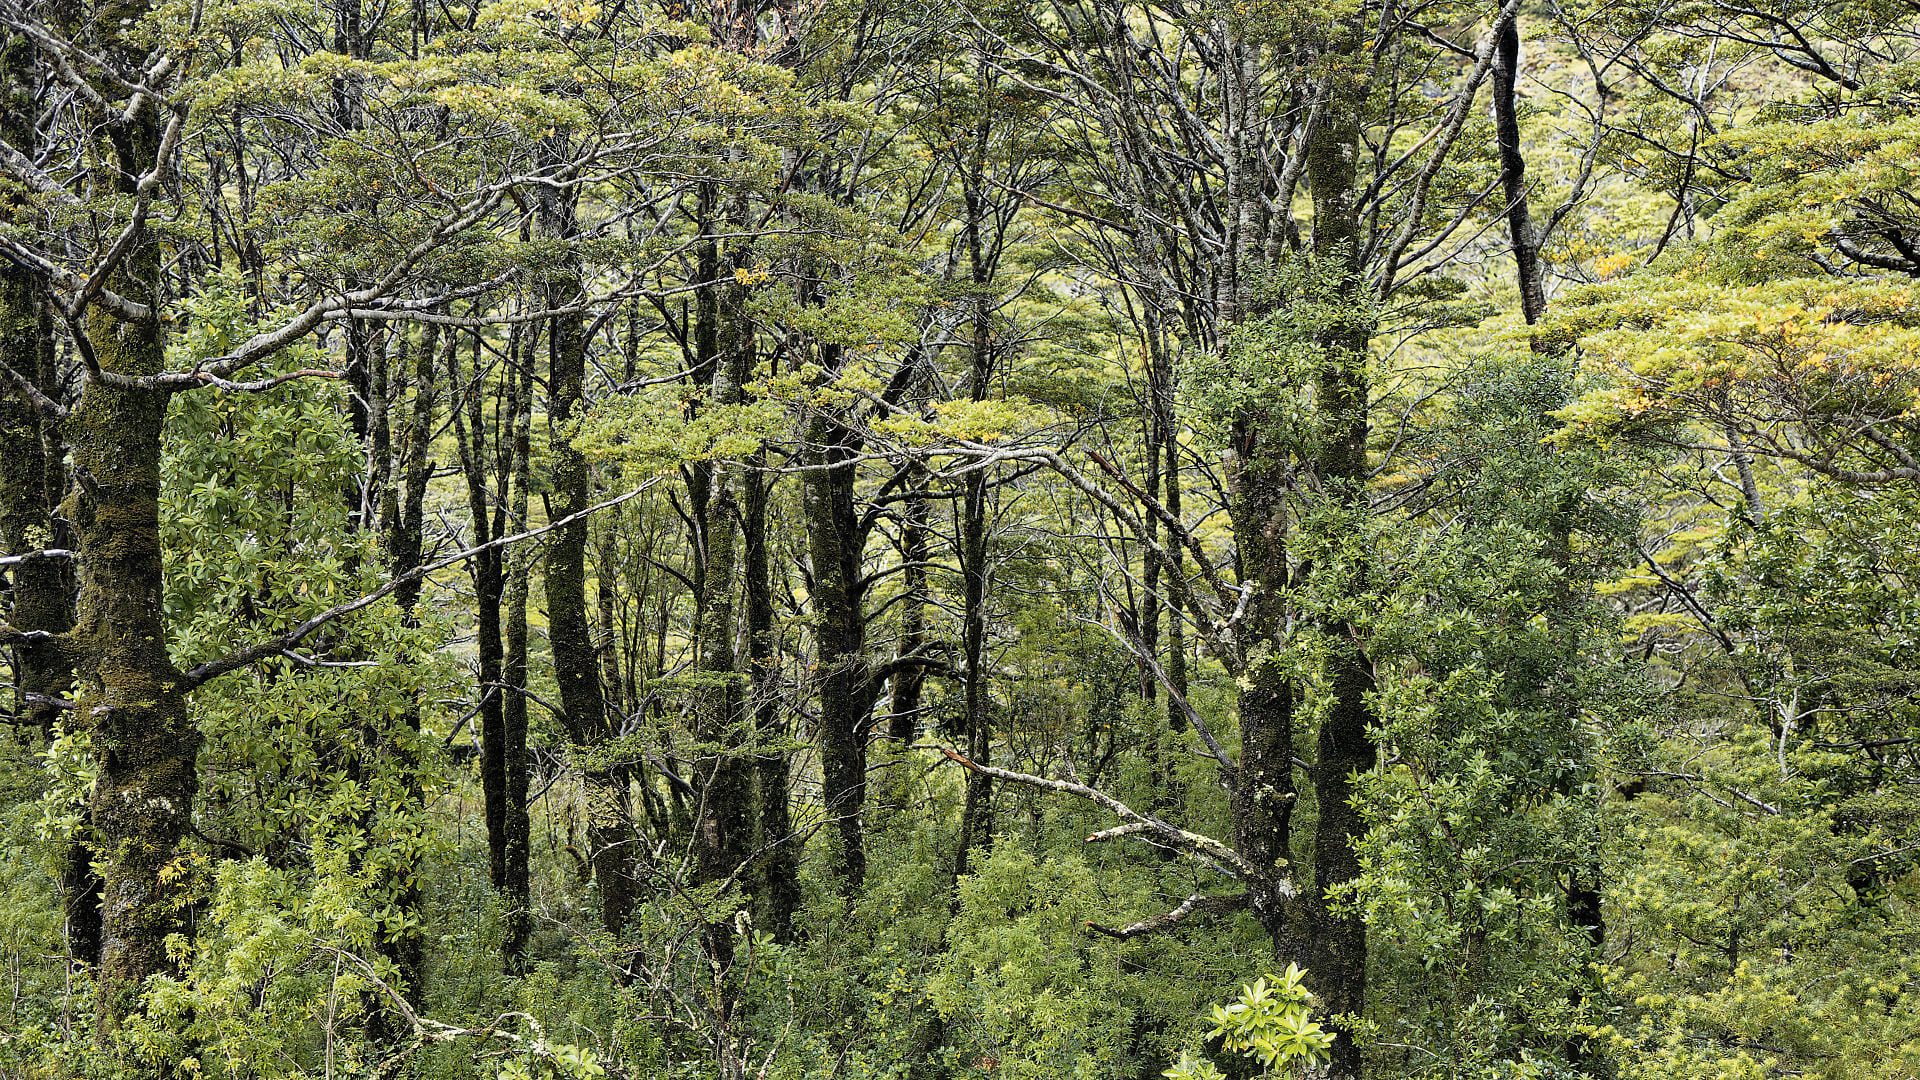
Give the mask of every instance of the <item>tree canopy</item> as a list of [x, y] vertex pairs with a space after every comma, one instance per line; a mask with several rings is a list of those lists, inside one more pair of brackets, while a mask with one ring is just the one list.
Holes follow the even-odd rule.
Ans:
[[1920, 19], [1911, 0], [1247, 0], [715, 0], [703, 6], [574, 0], [0, 0], [0, 985], [0, 1078], [958, 1080], [1389, 1080], [1913, 1080], [1920, 1072]]

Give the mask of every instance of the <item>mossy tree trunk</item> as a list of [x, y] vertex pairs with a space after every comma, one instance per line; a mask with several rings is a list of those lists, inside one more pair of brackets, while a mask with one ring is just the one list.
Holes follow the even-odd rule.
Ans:
[[[532, 551], [524, 545], [509, 550], [506, 560], [500, 763], [503, 803], [501, 810], [504, 873], [500, 888], [507, 915], [502, 959], [509, 973], [524, 973], [531, 928], [528, 715], [528, 632], [527, 611]], [[515, 365], [507, 374], [512, 383], [511, 406], [509, 497], [510, 528], [524, 529], [528, 520], [530, 476], [532, 372], [538, 344], [538, 332], [531, 329]]]
[[865, 878], [866, 862], [863, 813], [867, 790], [865, 739], [867, 718], [876, 697], [866, 647], [866, 617], [862, 601], [860, 565], [864, 539], [854, 504], [856, 443], [854, 434], [822, 410], [809, 421], [806, 434], [807, 471], [802, 476], [803, 511], [812, 573], [810, 593], [817, 656], [815, 680], [822, 759], [823, 802], [834, 829], [830, 842], [833, 864], [843, 896], [855, 895]]
[[[1293, 776], [1296, 675], [1283, 652], [1289, 573], [1289, 464], [1287, 448], [1270, 444], [1270, 418], [1258, 414], [1237, 421], [1233, 430], [1234, 455], [1230, 472], [1230, 508], [1241, 586], [1250, 588], [1245, 627], [1247, 641], [1237, 701], [1241, 744], [1230, 808], [1233, 846], [1275, 881], [1288, 876], [1283, 870], [1291, 861], [1292, 816], [1297, 799]], [[1249, 889], [1249, 906], [1282, 957], [1296, 957], [1305, 937], [1293, 920], [1298, 914], [1287, 895], [1255, 883]]]
[[[555, 520], [575, 518], [556, 529], [546, 549], [543, 577], [553, 664], [567, 736], [577, 746], [591, 748], [603, 743], [612, 735], [601, 678], [601, 664], [588, 611], [586, 563], [589, 523], [582, 515], [589, 505], [590, 471], [585, 457], [575, 444], [574, 433], [586, 407], [584, 314], [576, 308], [582, 288], [577, 266], [570, 258], [551, 275], [544, 290], [547, 307], [558, 312], [549, 318], [549, 441], [553, 495], [550, 512]], [[587, 799], [589, 860], [600, 894], [602, 926], [610, 933], [619, 936], [635, 902], [634, 849], [625, 767], [596, 764], [582, 770]], [[576, 233], [575, 192], [543, 187], [539, 194], [539, 221], [543, 235], [554, 241], [570, 241]], [[556, 134], [543, 142], [543, 154], [556, 163], [565, 151], [565, 134]]]
[[[1368, 555], [1364, 547], [1370, 509], [1366, 491], [1369, 388], [1367, 361], [1373, 326], [1364, 301], [1358, 171], [1365, 86], [1357, 71], [1337, 70], [1330, 75], [1325, 116], [1307, 144], [1306, 177], [1314, 208], [1310, 246], [1319, 270], [1334, 275], [1350, 309], [1319, 330], [1320, 367], [1314, 388], [1320, 433], [1314, 466], [1324, 498], [1335, 500], [1347, 543], [1359, 542], [1345, 553], [1345, 565], [1317, 567], [1315, 572], [1340, 574], [1337, 590], [1357, 598], [1369, 588]], [[1317, 810], [1312, 903], [1314, 987], [1330, 1015], [1364, 1016], [1366, 1001], [1367, 936], [1360, 917], [1329, 900], [1330, 893], [1360, 876], [1355, 846], [1367, 827], [1354, 801], [1354, 778], [1376, 765], [1372, 709], [1366, 697], [1373, 685], [1371, 665], [1352, 625], [1336, 617], [1321, 627], [1330, 645], [1324, 676], [1330, 698], [1321, 720], [1313, 777]], [[1362, 1055], [1352, 1029], [1338, 1025], [1330, 1076], [1348, 1080], [1362, 1075]], [[1358, 30], [1340, 30], [1331, 50], [1336, 60], [1357, 65]]]
[[[696, 522], [702, 547], [697, 612], [696, 738], [704, 749], [693, 765], [697, 801], [693, 830], [694, 882], [716, 890], [700, 915], [702, 947], [712, 980], [708, 1003], [713, 1028], [712, 1047], [717, 1075], [732, 1078], [743, 1074], [737, 1029], [742, 979], [734, 964], [738, 914], [747, 903], [755, 828], [756, 757], [752, 751], [753, 723], [746, 705], [750, 674], [742, 672], [737, 640], [742, 597], [744, 467], [734, 462], [703, 462], [692, 470], [703, 484]], [[743, 271], [751, 265], [751, 248], [736, 240], [723, 253], [716, 246], [706, 260], [713, 268], [702, 309], [701, 347], [710, 376], [704, 407], [723, 412], [741, 406], [755, 357], [756, 330], [748, 311]], [[726, 231], [737, 236], [748, 232], [745, 193], [734, 193], [725, 207]]]
[[[163, 305], [161, 251], [154, 233], [135, 224], [105, 285], [153, 314], [137, 320], [103, 305], [86, 312], [80, 348], [92, 363], [68, 423], [74, 488], [64, 511], [77, 539], [79, 593], [70, 653], [83, 687], [74, 711], [76, 724], [90, 726], [97, 765], [92, 811], [101, 881], [101, 941], [97, 976], [97, 1038], [107, 1043], [132, 1009], [147, 978], [167, 968], [166, 938], [179, 927], [179, 889], [186, 876], [172, 872], [180, 841], [190, 828], [201, 737], [188, 712], [186, 679], [170, 660], [163, 604], [163, 572], [159, 522], [163, 430], [171, 393], [139, 382], [164, 370], [165, 343], [157, 315]], [[157, 180], [165, 170], [161, 115], [147, 102], [103, 118], [99, 152], [117, 165], [116, 194], [138, 205], [142, 175]], [[142, 51], [111, 36], [145, 16], [144, 4], [103, 6], [93, 20], [108, 36], [98, 47], [117, 67], [139, 71]]]
[[[100, 1038], [108, 1039], [131, 1009], [145, 979], [167, 967], [165, 938], [177, 928], [178, 875], [167, 872], [190, 825], [200, 734], [188, 714], [186, 680], [169, 659], [163, 607], [159, 508], [162, 432], [170, 395], [168, 391], [116, 385], [105, 378], [89, 378], [70, 421], [75, 484], [68, 513], [78, 536], [80, 591], [73, 643], [84, 688], [75, 712], [92, 729], [98, 772], [92, 810], [102, 881], [102, 932], [97, 981]], [[97, 310], [88, 318], [88, 338], [102, 373], [136, 377], [160, 372], [163, 350], [157, 326], [117, 320]], [[141, 285], [139, 270], [157, 271], [157, 252], [143, 251], [123, 283], [124, 295]]]

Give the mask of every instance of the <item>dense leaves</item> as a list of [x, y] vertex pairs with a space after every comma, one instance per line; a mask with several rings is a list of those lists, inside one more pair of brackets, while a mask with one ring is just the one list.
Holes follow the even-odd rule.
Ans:
[[1920, 425], [1920, 117], [1914, 8], [1893, 2], [1183, 4], [1174, 0], [439, 4], [0, 0], [0, 564], [9, 698], [0, 750], [0, 1077], [887, 1078], [1910, 1078], [1920, 1071]]

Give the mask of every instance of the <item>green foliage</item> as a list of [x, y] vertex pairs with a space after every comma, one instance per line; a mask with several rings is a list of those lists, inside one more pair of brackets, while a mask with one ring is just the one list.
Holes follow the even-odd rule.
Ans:
[[1702, 562], [1701, 584], [1723, 619], [1732, 648], [1693, 667], [1700, 691], [1676, 696], [1692, 720], [1656, 749], [1649, 769], [1680, 782], [1671, 790], [1638, 796], [1616, 812], [1627, 839], [1621, 850], [1614, 925], [1649, 943], [1608, 972], [1610, 983], [1635, 1007], [1601, 1033], [1614, 1043], [1630, 1077], [1761, 1076], [1789, 1070], [1820, 1077], [1900, 1077], [1912, 1071], [1920, 1043], [1893, 1017], [1911, 1014], [1916, 868], [1910, 845], [1917, 818], [1907, 771], [1877, 748], [1902, 745], [1915, 734], [1911, 662], [1912, 493], [1853, 491], [1822, 485], [1758, 518], [1732, 515]]
[[1401, 1075], [1525, 1076], [1570, 1067], [1582, 1028], [1604, 1015], [1608, 1004], [1596, 978], [1594, 929], [1572, 903], [1577, 888], [1596, 890], [1609, 847], [1602, 806], [1610, 774], [1643, 736], [1654, 690], [1604, 650], [1610, 620], [1590, 584], [1616, 567], [1638, 524], [1623, 470], [1606, 454], [1585, 446], [1559, 452], [1544, 443], [1575, 385], [1567, 365], [1549, 358], [1494, 355], [1458, 373], [1416, 449], [1419, 472], [1403, 479], [1430, 492], [1431, 518], [1395, 537], [1392, 590], [1369, 618], [1377, 676], [1378, 739], [1386, 764], [1359, 782], [1370, 831], [1358, 845], [1363, 872], [1346, 897], [1365, 917], [1385, 975], [1396, 985], [1428, 985], [1420, 995], [1385, 995], [1374, 1019]]
[[1379, 306], [1351, 295], [1344, 259], [1297, 255], [1262, 269], [1253, 287], [1253, 316], [1237, 326], [1231, 343], [1217, 353], [1198, 353], [1189, 362], [1181, 382], [1203, 434], [1225, 442], [1233, 425], [1257, 417], [1259, 430], [1275, 449], [1311, 455], [1328, 421], [1314, 405], [1310, 386], [1327, 364], [1364, 364], [1365, 358], [1330, 354], [1326, 338], [1354, 328], [1368, 329], [1379, 323]]
[[[505, 555], [526, 633], [525, 673], [471, 680], [489, 552], [324, 623], [291, 647], [192, 689], [199, 753], [184, 838], [158, 876], [180, 929], [138, 1012], [96, 1039], [89, 960], [66, 957], [64, 897], [121, 716], [33, 718], [18, 692], [0, 746], [0, 1075], [27, 1077], [818, 1080], [1222, 1080], [1325, 1073], [1349, 1049], [1395, 1080], [1909, 1080], [1920, 1072], [1920, 599], [1920, 305], [1920, 72], [1911, 2], [1631, 0], [1515, 8], [1525, 72], [1515, 109], [1550, 309], [1520, 327], [1509, 251], [1526, 238], [1476, 76], [1497, 9], [1448, 0], [1407, 21], [1365, 1], [644, 7], [578, 0], [399, 5], [115, 1], [8, 59], [4, 223], [8, 294], [89, 297], [80, 322], [109, 353], [135, 277], [173, 371], [158, 500], [165, 588], [121, 601], [159, 609], [173, 666], [188, 671], [393, 584], [395, 474], [424, 476], [420, 547], [452, 553], [482, 534], [535, 532]], [[588, 458], [590, 498], [645, 488], [589, 525], [586, 616], [611, 730], [577, 728], [549, 660], [563, 605], [542, 600], [565, 442]], [[36, 300], [0, 313], [7, 365], [63, 404], [104, 385]], [[1266, 879], [1235, 861], [1137, 844], [1167, 826], [1262, 848], [1300, 894], [1243, 915], [1181, 905]], [[1131, 811], [996, 777], [957, 874], [968, 777], [937, 750], [975, 732], [991, 765], [1096, 788]], [[51, 547], [106, 478], [54, 464], [0, 495], [40, 513], [21, 543]], [[1338, 835], [1322, 746], [1336, 660], [1352, 660], [1354, 836]], [[1294, 803], [1266, 836], [1228, 762], [1260, 736]], [[1254, 977], [1346, 916], [1366, 925], [1356, 966]], [[502, 788], [526, 784], [531, 912], [509, 912]], [[611, 930], [602, 826], [624, 819], [634, 909]], [[208, 366], [307, 313], [304, 321], [236, 389]], [[551, 419], [568, 329], [585, 337], [583, 412]], [[849, 579], [851, 653], [821, 657], [827, 577]], [[859, 744], [860, 790], [825, 794], [824, 732]], [[529, 713], [526, 775], [498, 770], [502, 700]], [[1318, 1015], [1307, 986], [1364, 973], [1368, 993], [1349, 1015]], [[830, 865], [849, 821], [863, 827], [868, 865], [857, 888]], [[3, 420], [57, 452], [67, 433], [40, 402]], [[732, 596], [712, 592], [715, 530], [741, 540]], [[867, 715], [829, 716], [819, 689], [840, 675]], [[701, 848], [730, 829], [743, 861], [713, 873]], [[763, 925], [781, 885], [801, 891], [792, 927]], [[724, 819], [708, 797], [721, 764], [741, 782]], [[110, 78], [94, 50], [157, 50]], [[510, 921], [534, 925], [524, 956], [501, 957]], [[1234, 715], [1268, 693], [1269, 732]], [[9, 636], [17, 677], [43, 643]], [[130, 243], [138, 269], [93, 270]]]
[[[62, 925], [58, 877], [66, 852], [71, 796], [58, 794], [59, 775], [44, 780], [38, 761], [14, 740], [0, 741], [0, 796], [6, 800], [0, 818], [0, 990], [9, 1000], [4, 1027], [9, 1037], [0, 1040], [0, 1070], [35, 1078], [47, 1058], [59, 1056], [63, 1033], [78, 1028], [83, 1035], [90, 1034], [87, 1011], [90, 982], [83, 974], [69, 986], [58, 967], [44, 963], [44, 957], [61, 954]], [[88, 769], [88, 764], [69, 756], [69, 769]]]
[[[1631, 860], [1622, 860], [1614, 926], [1647, 942], [1647, 948], [1608, 972], [1614, 991], [1635, 1005], [1621, 1021], [1598, 1032], [1614, 1044], [1629, 1077], [1759, 1077], [1787, 1069], [1818, 1077], [1900, 1077], [1912, 1072], [1920, 1046], [1905, 1018], [1913, 1014], [1914, 873], [1894, 848], [1906, 827], [1860, 829], [1837, 812], [1831, 777], [1842, 756], [1816, 750], [1788, 751], [1783, 772], [1767, 732], [1746, 727], [1686, 762], [1666, 765], [1699, 778], [1675, 796], [1641, 796], [1624, 814]], [[1876, 887], [1858, 873], [1868, 866], [1885, 867], [1885, 885]]]
[[978, 873], [959, 886], [960, 911], [949, 930], [949, 947], [930, 994], [968, 1047], [976, 1049], [981, 1066], [992, 1060], [995, 1072], [1017, 1078], [1099, 1076], [1116, 1068], [1124, 1051], [1121, 1037], [1129, 1018], [1124, 998], [1101, 992], [1098, 956], [1107, 949], [1090, 941], [1084, 925], [1097, 911], [1088, 905], [1101, 892], [1091, 869], [1076, 859], [1040, 861], [1014, 844], [1001, 844]]
[[[1209, 1018], [1214, 1025], [1206, 1038], [1219, 1041], [1226, 1050], [1259, 1063], [1265, 1075], [1283, 1074], [1324, 1061], [1335, 1038], [1312, 1019], [1308, 1007], [1311, 997], [1302, 983], [1306, 973], [1291, 963], [1281, 976], [1265, 976], [1244, 987], [1236, 1001], [1214, 1006]], [[1171, 1080], [1220, 1080], [1222, 1074], [1209, 1062], [1196, 1061], [1184, 1053], [1179, 1063], [1161, 1074]]]

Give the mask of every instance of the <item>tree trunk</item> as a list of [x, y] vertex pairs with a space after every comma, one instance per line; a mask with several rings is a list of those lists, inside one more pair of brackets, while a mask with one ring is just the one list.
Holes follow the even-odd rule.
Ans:
[[806, 455], [812, 468], [802, 475], [803, 510], [813, 574], [810, 601], [815, 619], [816, 685], [825, 810], [835, 827], [832, 858], [843, 895], [851, 897], [863, 883], [866, 867], [863, 815], [867, 786], [864, 734], [873, 699], [869, 667], [865, 651], [865, 615], [859, 594], [860, 550], [859, 527], [853, 503], [856, 474], [847, 442], [851, 434], [822, 412], [808, 424]]
[[[988, 591], [987, 533], [988, 517], [986, 469], [974, 469], [966, 474], [960, 531], [964, 602], [963, 620], [964, 682], [968, 752], [975, 764], [990, 765], [993, 733], [987, 689], [986, 654], [986, 603]], [[993, 372], [993, 348], [990, 303], [986, 290], [993, 273], [983, 246], [981, 220], [985, 213], [980, 178], [988, 124], [981, 123], [975, 158], [964, 195], [968, 214], [965, 236], [971, 277], [975, 290], [971, 327], [970, 356], [971, 361], [970, 398], [977, 403], [987, 399]], [[974, 849], [986, 852], [991, 847], [994, 827], [991, 778], [976, 770], [968, 771], [955, 865], [955, 878], [968, 874]]]
[[[896, 658], [918, 656], [927, 645], [925, 611], [928, 592], [926, 566], [929, 556], [929, 502], [924, 493], [924, 470], [916, 467], [904, 506], [901, 552], [906, 565], [902, 581], [906, 599], [902, 605], [900, 643], [896, 652]], [[910, 745], [917, 734], [925, 681], [925, 666], [918, 663], [902, 664], [892, 676], [888, 723], [888, 739], [900, 747]]]
[[706, 589], [699, 628], [700, 670], [697, 740], [720, 748], [694, 763], [694, 782], [699, 794], [693, 846], [695, 884], [720, 886], [707, 911], [695, 910], [702, 924], [700, 938], [712, 984], [706, 1003], [710, 1010], [715, 1064], [719, 1077], [732, 1080], [743, 1074], [735, 1031], [742, 979], [735, 968], [735, 916], [740, 907], [741, 880], [753, 838], [753, 776], [746, 758], [735, 749], [745, 734], [744, 697], [734, 649], [735, 619], [734, 594], [738, 579], [737, 502], [733, 490], [735, 468], [716, 469], [707, 530]]
[[[964, 692], [968, 754], [979, 765], [991, 764], [992, 726], [986, 689], [986, 675], [987, 515], [985, 470], [976, 469], [966, 474], [961, 523], [961, 567], [963, 576], [964, 610], [963, 614]], [[973, 852], [990, 850], [994, 826], [991, 779], [975, 770], [968, 772], [955, 863], [956, 878], [970, 873]]]
[[[1184, 806], [1186, 795], [1175, 765], [1188, 720], [1180, 699], [1187, 695], [1185, 626], [1178, 598], [1182, 594], [1186, 569], [1182, 545], [1175, 539], [1164, 548], [1169, 556], [1164, 562], [1150, 551], [1144, 555], [1150, 572], [1140, 621], [1144, 648], [1159, 651], [1160, 617], [1165, 617], [1165, 670], [1169, 687], [1164, 706], [1168, 732], [1173, 736], [1160, 754], [1154, 805], [1160, 814], [1177, 814]], [[1156, 299], [1149, 299], [1142, 319], [1150, 368], [1146, 425], [1153, 435], [1148, 441], [1148, 452], [1161, 457], [1149, 471], [1150, 479], [1161, 481], [1165, 495], [1150, 487], [1150, 494], [1160, 498], [1170, 519], [1183, 522], [1183, 497], [1174, 396], [1175, 388], [1174, 358], [1170, 356]], [[1147, 514], [1149, 537], [1157, 536], [1159, 521], [1157, 515]], [[1143, 673], [1143, 683], [1156, 685], [1150, 673]]]
[[1517, 13], [1504, 19], [1497, 29], [1498, 37], [1492, 75], [1492, 101], [1510, 241], [1516, 269], [1523, 316], [1527, 325], [1534, 325], [1543, 314], [1546, 304], [1538, 257], [1541, 241], [1532, 225], [1516, 106], [1516, 89], [1520, 44]]
[[[1261, 436], [1269, 421], [1258, 415], [1236, 423], [1230, 506], [1241, 585], [1251, 587], [1246, 616], [1246, 659], [1238, 696], [1241, 749], [1231, 800], [1231, 825], [1234, 847], [1260, 869], [1278, 880], [1280, 869], [1291, 861], [1291, 818], [1298, 799], [1293, 780], [1295, 690], [1294, 675], [1284, 658], [1285, 594], [1290, 581], [1286, 449], [1262, 444]], [[1278, 956], [1297, 957], [1306, 937], [1294, 923], [1295, 907], [1276, 888], [1256, 885], [1248, 889], [1251, 911], [1273, 940]]]
[[[712, 503], [708, 539], [707, 595], [700, 621], [700, 716], [696, 739], [730, 748], [742, 739], [744, 697], [734, 651], [735, 613], [734, 593], [738, 583], [737, 504], [730, 474], [721, 472]], [[739, 754], [723, 751], [706, 755], [697, 763], [695, 783], [700, 793], [701, 808], [695, 836], [696, 883], [707, 884], [726, 882], [745, 864], [752, 838], [750, 775]], [[718, 916], [711, 921], [717, 925], [726, 921]]]
[[[589, 524], [584, 517], [558, 528], [548, 544], [543, 574], [554, 672], [569, 740], [588, 748], [602, 743], [611, 735], [600, 677], [600, 664], [588, 614], [585, 561]], [[573, 441], [574, 429], [584, 411], [585, 352], [583, 313], [575, 311], [549, 318], [549, 430], [554, 518], [561, 519], [584, 512], [589, 504], [590, 479], [587, 461]], [[588, 806], [587, 834], [590, 861], [599, 887], [603, 928], [617, 937], [625, 926], [635, 899], [634, 850], [624, 768], [593, 767], [582, 772]], [[542, 188], [539, 205], [541, 232], [552, 240], [571, 240], [577, 229], [573, 194]], [[547, 284], [547, 308], [560, 309], [579, 301], [582, 286], [572, 264]], [[543, 146], [565, 137], [550, 136]]]
[[762, 853], [755, 889], [759, 895], [759, 924], [778, 941], [785, 943], [793, 940], [793, 918], [800, 905], [799, 856], [790, 810], [790, 756], [785, 744], [789, 736], [777, 692], [778, 641], [775, 630], [772, 582], [768, 549], [768, 500], [770, 483], [768, 473], [750, 466], [744, 478], [743, 530], [747, 639], [754, 727], [761, 750], [755, 761], [757, 845]]
[[[1318, 335], [1323, 357], [1315, 391], [1323, 431], [1315, 465], [1327, 497], [1334, 499], [1353, 530], [1364, 530], [1367, 518], [1368, 350], [1372, 327], [1363, 307], [1357, 177], [1363, 95], [1344, 73], [1335, 73], [1322, 123], [1307, 144], [1306, 176], [1314, 207], [1311, 246], [1322, 267], [1341, 272], [1341, 292], [1354, 309], [1337, 317]], [[1327, 661], [1326, 679], [1331, 699], [1320, 726], [1314, 783], [1318, 813], [1315, 832], [1313, 916], [1316, 946], [1311, 971], [1328, 1014], [1365, 1015], [1367, 948], [1365, 926], [1356, 914], [1336, 911], [1327, 895], [1360, 875], [1354, 844], [1365, 833], [1364, 821], [1352, 802], [1355, 775], [1372, 770], [1377, 754], [1369, 730], [1372, 718], [1365, 696], [1372, 686], [1371, 668], [1351, 625], [1335, 620], [1322, 626], [1334, 646]], [[1361, 1076], [1362, 1056], [1352, 1030], [1333, 1025], [1340, 1035], [1333, 1048], [1332, 1078], [1346, 1080]], [[1342, 573], [1344, 590], [1357, 597], [1368, 588], [1366, 553], [1355, 551], [1356, 565], [1321, 569]]]
[[[500, 766], [503, 791], [502, 822], [504, 875], [500, 886], [506, 910], [506, 931], [503, 943], [503, 961], [509, 973], [523, 974], [532, 918], [529, 875], [530, 831], [528, 800], [528, 644], [527, 609], [532, 551], [524, 545], [511, 550], [506, 560], [505, 645], [501, 684], [502, 709]], [[528, 522], [532, 377], [535, 343], [530, 339], [508, 377], [515, 380], [511, 413], [510, 528], [524, 528]]]
[[[490, 883], [498, 890], [506, 885], [506, 761], [504, 714], [501, 684], [503, 654], [501, 612], [505, 589], [504, 552], [496, 546], [479, 553], [469, 564], [475, 590], [477, 674], [479, 697], [476, 708], [481, 736], [480, 771], [488, 843]], [[465, 411], [457, 401], [452, 410], [463, 473], [466, 479], [473, 545], [489, 544], [500, 532], [505, 506], [490, 495], [487, 473], [488, 451], [481, 388], [481, 343], [476, 333], [474, 340], [474, 370], [471, 384], [463, 382], [456, 349], [448, 349], [449, 384], [454, 393], [465, 395]]]
[[[178, 927], [176, 896], [183, 876], [165, 873], [190, 823], [200, 735], [188, 714], [185, 679], [170, 661], [162, 599], [163, 575], [159, 525], [160, 462], [169, 391], [122, 385], [89, 375], [69, 423], [75, 490], [65, 514], [78, 536], [79, 586], [73, 657], [84, 688], [73, 715], [91, 726], [98, 771], [92, 803], [102, 885], [100, 961], [96, 977], [99, 1040], [105, 1045], [131, 1011], [146, 979], [167, 967], [165, 938]], [[129, 322], [98, 308], [87, 314], [83, 348], [101, 372], [138, 378], [163, 371], [166, 348], [157, 315], [162, 308], [160, 247], [142, 230], [107, 281], [110, 289], [149, 306], [157, 318]], [[121, 119], [101, 150], [117, 164], [120, 195], [136, 196], [136, 178], [158, 161], [161, 140], [158, 116], [150, 105]], [[119, 65], [138, 70], [138, 50], [109, 39], [103, 47]], [[125, 17], [108, 34], [133, 21]], [[114, 11], [137, 17], [143, 10]]]
[[[744, 1075], [737, 1025], [743, 979], [734, 964], [738, 914], [750, 883], [749, 862], [754, 836], [755, 759], [745, 747], [752, 740], [744, 690], [750, 676], [740, 673], [736, 640], [742, 571], [740, 490], [744, 469], [731, 463], [705, 463], [696, 470], [707, 486], [696, 521], [703, 541], [697, 643], [699, 648], [695, 738], [709, 748], [692, 766], [698, 795], [693, 840], [694, 882], [719, 887], [708, 909], [696, 912], [702, 924], [700, 939], [712, 982], [707, 1001], [713, 1027], [712, 1044], [717, 1075], [728, 1080]], [[712, 358], [708, 406], [719, 411], [739, 406], [754, 359], [755, 333], [746, 309], [747, 291], [741, 272], [751, 265], [751, 250], [736, 242], [727, 248], [724, 271], [716, 259], [706, 314], [711, 326], [703, 335]], [[735, 195], [726, 208], [727, 231], [740, 235], [748, 230], [744, 195]]]
[[[97, 1036], [105, 1043], [131, 1011], [146, 979], [167, 967], [165, 938], [177, 928], [179, 877], [166, 872], [189, 825], [197, 785], [196, 756], [202, 738], [188, 715], [184, 678], [169, 659], [163, 610], [159, 507], [162, 431], [170, 395], [164, 391], [124, 387], [89, 379], [71, 419], [73, 465], [78, 488], [68, 513], [79, 540], [80, 592], [74, 639], [84, 690], [74, 712], [91, 723], [98, 771], [92, 806], [102, 884]], [[96, 310], [88, 319], [88, 339], [102, 371], [131, 376], [156, 374], [162, 368], [163, 352], [157, 325], [122, 322]], [[147, 246], [136, 265], [157, 271], [157, 251]]]

